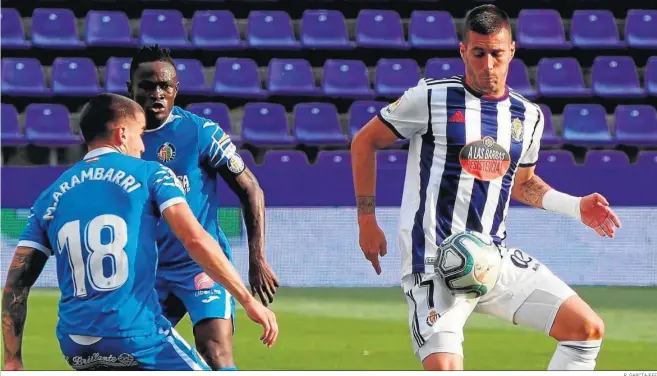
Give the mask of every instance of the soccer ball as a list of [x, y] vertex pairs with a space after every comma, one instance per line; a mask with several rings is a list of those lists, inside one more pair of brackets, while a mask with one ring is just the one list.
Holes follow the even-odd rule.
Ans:
[[490, 236], [469, 230], [454, 234], [445, 239], [439, 246], [436, 260], [434, 266], [434, 270], [446, 286], [454, 295], [469, 298], [475, 298], [483, 296], [495, 286], [501, 269], [501, 253]]

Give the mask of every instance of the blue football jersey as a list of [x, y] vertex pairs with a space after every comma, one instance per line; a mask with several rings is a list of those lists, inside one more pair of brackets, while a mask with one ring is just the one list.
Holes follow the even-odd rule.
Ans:
[[[218, 220], [219, 199], [217, 185], [217, 169], [225, 164], [234, 174], [244, 170], [244, 163], [237, 153], [236, 148], [231, 139], [218, 124], [175, 106], [169, 117], [161, 127], [151, 130], [147, 130], [143, 137], [145, 148], [142, 159], [160, 162], [175, 172], [186, 193], [187, 200], [193, 213], [204, 228], [221, 245], [228, 258], [232, 260], [225, 236], [219, 227]], [[160, 267], [164, 269], [168, 267], [181, 268], [195, 263], [187, 253], [181, 243], [172, 233], [168, 224], [162, 220], [158, 230], [158, 244], [160, 252]]]
[[154, 287], [158, 254], [155, 240], [158, 222], [164, 209], [186, 200], [181, 186], [172, 171], [158, 163], [145, 161], [119, 153], [110, 148], [100, 148], [91, 152], [61, 175], [59, 179], [43, 192], [32, 207], [27, 226], [20, 237], [18, 246], [31, 247], [55, 256], [60, 293], [58, 329], [59, 333], [107, 337], [126, 337], [150, 335], [169, 323], [161, 316], [161, 310]]

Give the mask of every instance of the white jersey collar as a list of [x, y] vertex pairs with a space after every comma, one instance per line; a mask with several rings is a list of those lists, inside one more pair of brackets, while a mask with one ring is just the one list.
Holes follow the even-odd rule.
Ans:
[[83, 159], [85, 160], [101, 156], [102, 155], [110, 153], [117, 153], [119, 152], [115, 149], [110, 147], [99, 147], [101, 148], [97, 148], [90, 151], [85, 155]]

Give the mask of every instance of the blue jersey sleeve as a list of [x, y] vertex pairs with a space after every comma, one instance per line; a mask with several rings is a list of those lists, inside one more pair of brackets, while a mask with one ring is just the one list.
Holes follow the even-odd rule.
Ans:
[[156, 203], [160, 213], [161, 213], [167, 208], [176, 204], [186, 202], [185, 196], [182, 185], [172, 170], [156, 162], [153, 162], [153, 171], [149, 180], [149, 189], [151, 193], [151, 196]]
[[245, 170], [245, 164], [237, 152], [237, 148], [231, 139], [229, 135], [224, 132], [218, 124], [206, 119], [198, 118], [202, 122], [199, 125], [199, 135], [198, 139], [199, 151], [201, 157], [201, 161], [207, 162], [210, 166], [217, 169], [225, 165], [233, 174], [238, 174]]
[[33, 248], [41, 251], [49, 257], [53, 254], [52, 248], [45, 229], [42, 222], [42, 216], [37, 215], [36, 204], [30, 210], [27, 225], [19, 237], [17, 247], [24, 247]]

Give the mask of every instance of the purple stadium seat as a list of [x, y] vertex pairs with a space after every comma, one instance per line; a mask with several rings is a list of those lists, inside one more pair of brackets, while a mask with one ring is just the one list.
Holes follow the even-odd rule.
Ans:
[[379, 169], [398, 168], [404, 168], [405, 170], [408, 156], [408, 152], [403, 150], [381, 150], [376, 152], [377, 168]]
[[268, 168], [280, 168], [285, 170], [303, 168], [309, 167], [309, 162], [307, 156], [303, 151], [295, 150], [270, 150], [265, 153], [263, 164]]
[[613, 13], [608, 10], [575, 10], [572, 18], [570, 39], [574, 47], [583, 48], [621, 48], [625, 46], [620, 40], [619, 33]]
[[181, 12], [177, 10], [155, 9], [146, 9], [142, 11], [140, 23], [139, 41], [141, 45], [151, 45], [158, 44], [165, 47], [182, 49], [192, 47], [187, 38], [186, 31], [184, 25], [183, 16]]
[[348, 139], [342, 132], [337, 110], [334, 104], [330, 103], [301, 103], [294, 106], [293, 117], [293, 134], [299, 142], [308, 145], [347, 145]]
[[1, 113], [1, 140], [2, 146], [18, 146], [26, 144], [26, 138], [20, 127], [17, 110], [13, 105], [2, 103], [0, 111]]
[[227, 105], [223, 103], [213, 102], [202, 102], [200, 103], [192, 103], [187, 106], [186, 110], [206, 119], [213, 121], [218, 124], [225, 132], [232, 135], [233, 135], [230, 117], [230, 111]]
[[657, 56], [653, 56], [648, 59], [646, 66], [644, 78], [644, 86], [647, 93], [652, 96], [657, 96]]
[[657, 10], [644, 10], [632, 9], [628, 11], [625, 24], [625, 41], [628, 46], [633, 48], [650, 49], [657, 49], [657, 33], [654, 31], [657, 30]]
[[[636, 164], [637, 169], [638, 167], [638, 172], [642, 173], [646, 173], [648, 172], [653, 173], [657, 167], [657, 151], [643, 150], [638, 153]], [[657, 176], [655, 173], [654, 176]]]
[[615, 134], [618, 141], [625, 144], [636, 145], [657, 145], [657, 112], [654, 106], [646, 105], [618, 105], [615, 110]]
[[129, 72], [130, 68], [131, 58], [112, 57], [107, 60], [105, 67], [105, 90], [108, 92], [122, 94], [126, 94], [127, 92], [126, 82], [130, 80], [130, 76]]
[[591, 91], [585, 84], [582, 70], [578, 61], [574, 58], [543, 58], [538, 62], [537, 77], [537, 89], [539, 96], [548, 97], [591, 97]]
[[516, 39], [519, 48], [523, 48], [528, 49], [532, 48], [551, 49], [571, 49], [570, 43], [566, 41], [562, 20], [560, 15], [556, 10], [550, 9], [524, 9], [520, 11], [517, 21]]
[[94, 95], [100, 93], [101, 89], [99, 85], [97, 71], [93, 61], [89, 58], [63, 58], [59, 57], [54, 60], [52, 67], [52, 93], [59, 95]]
[[403, 94], [407, 89], [416, 85], [422, 76], [417, 62], [412, 59], [389, 59], [383, 58], [377, 61], [374, 84], [374, 88], [376, 96], [391, 98], [397, 98]]
[[645, 91], [641, 88], [637, 71], [636, 66], [632, 57], [626, 56], [599, 56], [594, 59], [592, 70], [592, 88], [595, 95], [603, 97], [626, 98], [640, 98], [645, 96]]
[[465, 66], [463, 60], [460, 58], [432, 58], [427, 61], [425, 68], [425, 78], [442, 79], [451, 77], [457, 75], [465, 75]]
[[25, 49], [30, 47], [30, 42], [26, 41], [25, 34], [20, 15], [16, 9], [10, 8], [2, 8], [0, 15], [0, 25], [1, 43], [3, 48], [14, 49]]
[[349, 135], [353, 138], [358, 131], [369, 122], [372, 118], [376, 116], [382, 108], [388, 105], [388, 102], [378, 101], [354, 101], [351, 105], [349, 111], [348, 119], [349, 127]]
[[567, 104], [564, 109], [563, 114], [563, 138], [565, 142], [585, 146], [596, 146], [613, 145], [612, 138], [607, 124], [605, 108], [599, 104]]
[[573, 154], [567, 150], [541, 150], [539, 153], [538, 161], [536, 165], [538, 174], [542, 174], [541, 170], [550, 170], [559, 172], [560, 174], [563, 169], [575, 167], [576, 163]]
[[41, 95], [48, 93], [45, 82], [45, 77], [40, 63], [37, 59], [31, 58], [2, 58], [2, 94]]
[[572, 179], [572, 176], [577, 174], [577, 173], [581, 167], [577, 166], [573, 154], [567, 150], [540, 150], [538, 160], [536, 166], [536, 173], [546, 181], [550, 181], [553, 186], [557, 189], [565, 189], [569, 187], [568, 185], [564, 185], [563, 181], [567, 179]]
[[557, 135], [553, 125], [552, 118], [552, 113], [549, 107], [543, 104], [539, 104], [544, 116], [544, 128], [541, 140], [541, 146], [553, 146], [562, 144], [561, 138]]
[[213, 88], [214, 93], [226, 96], [231, 96], [243, 98], [262, 98], [266, 97], [266, 93], [262, 88], [257, 65], [252, 59], [242, 58], [229, 58], [221, 57], [216, 60]]
[[408, 45], [404, 38], [404, 31], [400, 15], [396, 11], [390, 10], [381, 10], [363, 9], [358, 12], [356, 28], [356, 42], [360, 47], [379, 48], [407, 49]]
[[314, 95], [320, 92], [316, 86], [313, 73], [310, 64], [307, 60], [299, 59], [282, 59], [274, 58], [270, 60], [268, 71], [268, 91], [270, 95]]
[[325, 95], [332, 97], [338, 97], [360, 99], [370, 99], [373, 95], [369, 79], [367, 68], [363, 62], [358, 60], [349, 60], [327, 59], [323, 67], [322, 84], [322, 89]]
[[306, 48], [325, 49], [354, 49], [355, 43], [349, 40], [349, 37], [344, 16], [340, 11], [334, 10], [304, 10], [302, 17], [300, 36], [300, 41], [302, 46]]
[[179, 91], [184, 94], [193, 94], [200, 95], [209, 93], [210, 91], [206, 83], [205, 76], [202, 63], [198, 60], [194, 59], [175, 59], [176, 68], [178, 79], [180, 84]]
[[38, 8], [33, 11], [32, 20], [31, 38], [33, 46], [48, 48], [73, 49], [84, 48], [84, 44], [80, 41], [77, 31], [76, 20], [74, 13], [69, 9], [54, 9]]
[[241, 136], [235, 133], [232, 127], [232, 124], [230, 116], [230, 111], [227, 105], [223, 103], [211, 102], [202, 102], [200, 103], [192, 103], [187, 106], [186, 110], [206, 119], [213, 121], [219, 125], [225, 133], [229, 135], [234, 143], [239, 145], [241, 141]]
[[85, 41], [88, 46], [136, 46], [137, 42], [133, 37], [128, 17], [123, 11], [96, 11], [92, 10], [87, 13], [85, 25]]
[[59, 146], [63, 147], [78, 144], [82, 142], [81, 137], [73, 134], [70, 125], [69, 113], [66, 107], [61, 104], [33, 104], [28, 105], [25, 111], [25, 133], [28, 140], [31, 144], [38, 146]]
[[507, 77], [507, 85], [513, 89], [516, 92], [531, 100], [536, 97], [536, 92], [531, 85], [529, 78], [528, 71], [524, 61], [517, 59], [513, 59], [510, 63], [508, 76]]
[[457, 48], [459, 44], [459, 40], [453, 20], [452, 15], [446, 11], [412, 11], [409, 26], [409, 45], [414, 48], [439, 49], [448, 49]]
[[280, 104], [253, 102], [249, 102], [244, 107], [244, 112], [242, 124], [242, 138], [243, 142], [259, 146], [290, 146], [296, 143], [294, 138], [290, 135], [284, 106]]
[[235, 17], [232, 12], [225, 10], [207, 10], [205, 11], [196, 11], [193, 16], [190, 37], [191, 42], [196, 48], [209, 49], [243, 49], [247, 44], [241, 40]]
[[584, 163], [584, 167], [588, 169], [594, 169], [603, 170], [610, 167], [629, 167], [629, 158], [625, 152], [618, 150], [589, 150], [586, 154]]
[[300, 45], [295, 36], [291, 19], [288, 13], [281, 11], [251, 11], [248, 16], [248, 22], [246, 34], [246, 39], [249, 46], [253, 48], [262, 49], [283, 49], [292, 50], [299, 49]]
[[327, 174], [351, 172], [351, 156], [349, 151], [319, 151], [314, 167], [326, 172]]

